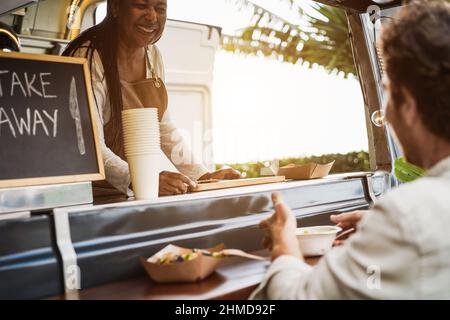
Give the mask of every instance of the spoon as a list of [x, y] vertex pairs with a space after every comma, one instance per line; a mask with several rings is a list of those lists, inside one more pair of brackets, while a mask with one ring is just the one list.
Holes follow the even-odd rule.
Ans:
[[342, 237], [343, 236], [353, 232], [357, 229], [354, 228], [351, 228], [339, 234], [335, 239], [336, 240]]

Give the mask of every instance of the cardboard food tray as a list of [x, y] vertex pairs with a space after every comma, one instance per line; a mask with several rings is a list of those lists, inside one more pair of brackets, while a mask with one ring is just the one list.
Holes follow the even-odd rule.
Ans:
[[277, 175], [281, 176], [285, 176], [286, 179], [298, 180], [302, 180], [315, 179], [322, 178], [328, 175], [336, 161], [332, 161], [331, 163], [325, 164], [310, 163], [303, 165], [298, 165], [292, 164], [279, 168]]
[[[217, 269], [219, 265], [226, 257], [222, 258], [218, 258], [209, 256], [201, 255], [191, 260], [183, 262], [176, 262], [168, 264], [159, 264], [157, 261], [167, 253], [182, 254], [191, 252], [193, 250], [172, 245], [168, 245], [151, 257], [147, 259], [141, 257], [141, 263], [152, 280], [160, 283], [183, 282], [194, 282], [202, 280], [209, 276]], [[266, 258], [251, 255], [239, 250], [231, 249], [225, 249], [224, 243], [205, 250], [211, 252], [218, 252], [223, 250], [226, 252], [226, 256], [238, 256], [251, 259], [265, 260]]]

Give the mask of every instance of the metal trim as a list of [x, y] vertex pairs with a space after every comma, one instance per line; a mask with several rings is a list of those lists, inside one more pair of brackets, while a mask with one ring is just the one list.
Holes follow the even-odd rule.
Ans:
[[74, 293], [81, 289], [81, 274], [80, 269], [77, 263], [77, 257], [71, 238], [68, 208], [58, 208], [53, 210], [53, 214], [56, 242], [61, 258], [64, 287], [65, 293]]
[[11, 188], [0, 188], [0, 215], [10, 213], [29, 211], [49, 211], [54, 208], [89, 204], [93, 202], [91, 182], [84, 182], [80, 183], [62, 184]]

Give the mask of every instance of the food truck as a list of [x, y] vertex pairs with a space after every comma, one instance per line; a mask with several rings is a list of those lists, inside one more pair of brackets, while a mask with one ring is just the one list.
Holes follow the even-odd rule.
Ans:
[[[377, 32], [374, 21], [376, 15], [391, 16], [401, 5], [400, 0], [382, 4], [367, 0], [316, 1], [345, 10], [356, 69], [364, 99], [370, 159], [370, 172], [342, 173], [329, 176], [325, 179], [278, 180], [272, 183], [251, 183], [175, 196], [163, 197], [150, 201], [121, 198], [94, 199], [91, 186], [93, 181], [105, 179], [105, 174], [100, 151], [92, 97], [90, 90], [86, 60], [59, 57], [75, 32], [79, 33], [96, 23], [96, 9], [102, 1], [21, 0], [0, 2], [0, 20], [17, 30], [22, 53], [0, 54], [0, 70], [7, 70], [2, 75], [1, 108], [2, 130], [0, 138], [0, 299], [96, 299], [181, 299], [246, 298], [261, 280], [268, 261], [230, 259], [212, 276], [199, 283], [160, 285], [149, 280], [141, 263], [141, 257], [150, 257], [169, 244], [187, 248], [212, 248], [219, 244], [248, 253], [262, 252], [263, 233], [258, 227], [259, 222], [273, 211], [269, 195], [274, 191], [280, 192], [302, 226], [330, 225], [329, 215], [333, 214], [366, 209], [388, 190], [398, 184], [393, 174], [393, 161], [401, 155], [385, 127], [375, 125], [371, 120], [373, 114], [382, 110], [386, 99], [382, 84], [382, 65], [375, 43]], [[220, 44], [221, 31], [219, 27], [180, 21], [168, 20], [165, 34], [159, 44], [167, 69], [166, 80], [170, 98], [176, 111], [178, 124], [187, 131], [192, 130], [190, 122], [201, 121], [204, 133], [211, 129], [211, 94], [214, 54]], [[12, 120], [25, 101], [30, 102], [31, 124]], [[201, 62], [177, 58], [177, 52], [190, 52], [192, 57], [202, 57]], [[36, 138], [23, 144], [16, 143], [21, 135]], [[172, 169], [171, 164], [161, 156], [162, 169]], [[213, 170], [214, 157], [206, 165]], [[207, 148], [206, 142], [200, 141], [201, 148]], [[79, 12], [78, 18], [74, 18], [75, 7]]]

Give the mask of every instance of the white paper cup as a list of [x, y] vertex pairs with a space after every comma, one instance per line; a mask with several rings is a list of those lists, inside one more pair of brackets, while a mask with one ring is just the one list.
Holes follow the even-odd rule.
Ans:
[[161, 149], [159, 145], [151, 146], [145, 146], [138, 145], [134, 146], [127, 146], [124, 151], [129, 154], [137, 152], [159, 152]]
[[157, 199], [159, 194], [159, 155], [147, 154], [127, 156], [127, 160], [129, 165], [133, 191], [137, 200], [150, 200]]
[[149, 142], [153, 143], [156, 142], [160, 142], [160, 136], [156, 134], [140, 133], [128, 133], [123, 135], [124, 139], [125, 140], [130, 143], [134, 142], [138, 142], [142, 143]]
[[160, 147], [161, 145], [159, 139], [157, 139], [151, 140], [146, 138], [144, 139], [124, 139], [126, 149], [127, 148], [138, 147], [140, 146], [145, 147], [152, 146], [156, 146]]
[[159, 145], [150, 146], [136, 145], [134, 146], [126, 146], [124, 150], [125, 154], [144, 153], [144, 152], [151, 153], [160, 152], [161, 149]]
[[160, 142], [153, 142], [143, 141], [141, 142], [137, 141], [139, 142], [127, 143], [126, 145], [126, 149], [130, 149], [141, 148], [153, 148], [155, 147], [160, 148], [161, 146]]
[[151, 143], [146, 141], [138, 142], [130, 142], [125, 141], [125, 150], [130, 150], [144, 148], [156, 148], [160, 149], [161, 148], [161, 144], [158, 142], [153, 142]]
[[141, 130], [152, 132], [156, 132], [160, 130], [159, 124], [154, 123], [153, 119], [152, 121], [148, 121], [147, 123], [123, 123], [123, 128], [127, 130], [128, 131], [135, 131], [133, 130], [139, 131], [143, 131]]
[[153, 139], [148, 137], [134, 138], [125, 138], [124, 136], [124, 143], [127, 145], [143, 145], [141, 146], [150, 145], [160, 145], [160, 139]]
[[144, 108], [135, 108], [123, 110], [122, 113], [124, 115], [134, 115], [140, 113], [157, 113], [158, 109], [159, 108], [146, 107]]
[[124, 120], [130, 120], [139, 119], [143, 116], [151, 116], [158, 115], [158, 113], [157, 111], [153, 111], [153, 109], [149, 108], [142, 108], [138, 109], [133, 109], [125, 110], [122, 112], [122, 116]]
[[133, 120], [134, 121], [122, 119], [122, 122], [123, 126], [132, 126], [130, 125], [139, 126], [144, 126], [149, 127], [150, 124], [154, 123], [154, 119], [158, 119], [156, 115], [152, 116], [144, 115], [139, 119]]
[[138, 152], [134, 152], [136, 153], [129, 154], [125, 154], [126, 158], [129, 159], [136, 156], [143, 156], [145, 155], [156, 156], [160, 157], [160, 153], [156, 152], [144, 152], [140, 153]]
[[126, 110], [122, 112], [122, 117], [123, 121], [139, 121], [146, 117], [154, 117], [158, 115], [158, 111], [153, 111], [150, 109], [129, 109], [131, 110]]
[[154, 123], [154, 121], [148, 121], [148, 122], [141, 123], [143, 122], [127, 122], [129, 123], [122, 122], [123, 127], [127, 129], [135, 129], [135, 128], [140, 130], [153, 131], [159, 130], [159, 124]]
[[158, 122], [158, 114], [157, 109], [151, 108], [140, 108], [138, 109], [131, 109], [122, 111], [122, 123], [125, 124], [136, 124], [143, 123], [143, 124], [151, 122]]
[[127, 138], [134, 138], [132, 139], [139, 138], [146, 138], [152, 140], [159, 140], [160, 138], [159, 132], [156, 131], [154, 132], [143, 130], [136, 130], [134, 129], [133, 131], [129, 130], [125, 131], [124, 129], [124, 133], [123, 136]]
[[144, 126], [137, 125], [123, 126], [123, 128], [124, 132], [129, 133], [144, 132], [152, 134], [155, 134], [160, 132], [160, 127], [158, 126], [150, 127], [151, 124], [147, 124]]
[[162, 153], [158, 150], [154, 149], [156, 150], [137, 150], [127, 151], [125, 152], [125, 156], [128, 156], [126, 157], [137, 155], [149, 154], [153, 155]]
[[122, 116], [123, 134], [125, 154], [128, 159], [136, 156], [153, 155], [152, 156], [160, 153], [161, 146], [160, 141], [160, 130], [158, 118], [158, 109], [154, 108], [140, 108], [136, 109], [130, 109], [122, 111]]
[[122, 123], [124, 126], [133, 125], [147, 125], [150, 123], [154, 122], [154, 119], [157, 119], [157, 115], [156, 114], [154, 115], [141, 115], [140, 118], [132, 119], [122, 119]]
[[159, 128], [159, 124], [154, 124], [154, 122], [153, 120], [149, 120], [146, 122], [131, 122], [125, 123], [127, 122], [122, 122], [123, 127], [126, 128], [135, 128], [151, 130], [158, 130]]

